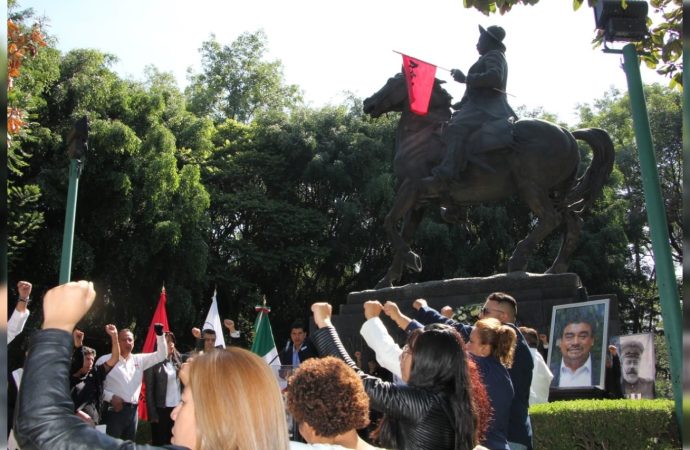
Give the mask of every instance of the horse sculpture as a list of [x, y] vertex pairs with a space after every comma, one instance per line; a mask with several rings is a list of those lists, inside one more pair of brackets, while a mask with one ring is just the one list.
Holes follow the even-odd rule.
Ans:
[[[420, 272], [422, 268], [420, 257], [410, 249], [410, 244], [427, 206], [433, 203], [441, 206], [446, 215], [452, 217], [449, 212], [473, 204], [504, 199], [516, 195], [527, 204], [537, 220], [535, 227], [516, 247], [507, 264], [508, 272], [524, 271], [531, 253], [552, 231], [564, 224], [565, 230], [560, 251], [547, 273], [560, 273], [567, 270], [569, 257], [575, 249], [582, 225], [579, 215], [600, 193], [613, 168], [614, 150], [612, 141], [604, 130], [594, 128], [569, 131], [555, 124], [537, 119], [519, 119], [513, 126], [513, 142], [505, 148], [467, 157], [471, 162], [457, 179], [449, 183], [436, 180], [430, 170], [440, 163], [446, 151], [442, 130], [451, 113], [451, 96], [441, 87], [443, 81], [435, 79], [428, 114], [422, 117], [410, 111], [405, 76], [400, 73], [389, 79], [382, 88], [363, 102], [364, 112], [374, 118], [391, 111], [402, 112], [396, 134], [396, 147], [393, 167], [396, 178], [396, 193], [393, 206], [385, 218], [384, 225], [392, 245], [393, 260], [385, 276], [377, 283], [376, 288], [392, 286], [399, 281], [404, 267]], [[576, 139], [586, 142], [593, 151], [592, 163], [581, 177], [577, 177], [580, 158]]]

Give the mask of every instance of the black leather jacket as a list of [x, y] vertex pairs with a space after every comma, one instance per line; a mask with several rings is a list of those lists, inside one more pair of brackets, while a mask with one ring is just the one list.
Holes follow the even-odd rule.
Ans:
[[18, 397], [14, 431], [19, 445], [24, 450], [42, 449], [59, 450], [162, 449], [184, 449], [174, 446], [156, 447], [145, 445], [138, 445], [130, 441], [124, 441], [111, 437], [92, 428], [74, 415], [74, 405], [70, 397], [70, 376], [69, 372], [73, 341], [71, 334], [57, 329], [40, 330], [32, 336]]
[[368, 375], [358, 368], [344, 348], [334, 327], [325, 327], [316, 331], [312, 336], [312, 340], [315, 344], [321, 356], [334, 356], [343, 360], [359, 374], [369, 397], [371, 408], [381, 412], [397, 422], [397, 445], [400, 450], [454, 450], [455, 435], [451, 409], [446, 394], [412, 386], [400, 386]]

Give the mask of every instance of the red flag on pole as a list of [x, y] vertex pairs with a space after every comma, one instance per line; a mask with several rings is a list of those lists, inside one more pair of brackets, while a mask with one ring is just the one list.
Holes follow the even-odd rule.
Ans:
[[436, 66], [403, 54], [403, 70], [406, 78], [411, 111], [419, 115], [427, 115], [429, 104], [435, 78]]
[[[154, 323], [162, 323], [164, 331], [169, 331], [169, 325], [167, 317], [166, 306], [167, 299], [165, 289], [163, 286], [160, 296], [159, 301], [153, 316], [142, 351], [142, 353], [151, 353], [155, 351], [156, 339], [154, 328]], [[139, 405], [138, 410], [139, 418], [143, 420], [148, 420], [145, 391], [146, 393], [146, 387], [144, 382], [142, 382], [142, 387], [139, 398]]]

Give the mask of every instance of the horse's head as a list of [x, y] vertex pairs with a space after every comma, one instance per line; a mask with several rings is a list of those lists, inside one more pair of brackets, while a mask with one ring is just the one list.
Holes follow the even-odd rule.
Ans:
[[364, 100], [363, 105], [363, 111], [373, 117], [376, 118], [387, 112], [394, 111], [402, 111], [405, 105], [407, 98], [407, 88], [405, 78], [403, 73], [398, 73], [387, 81], [385, 85], [370, 97]]
[[[364, 100], [363, 105], [363, 111], [374, 118], [376, 118], [387, 112], [396, 111], [402, 111], [409, 107], [407, 100], [408, 96], [407, 86], [405, 77], [403, 73], [398, 73], [387, 81], [385, 85], [378, 91], [370, 97]], [[429, 108], [436, 111], [434, 115], [440, 117], [439, 120], [446, 120], [450, 114], [449, 110], [452, 97], [440, 86], [446, 82], [436, 79], [435, 81]]]

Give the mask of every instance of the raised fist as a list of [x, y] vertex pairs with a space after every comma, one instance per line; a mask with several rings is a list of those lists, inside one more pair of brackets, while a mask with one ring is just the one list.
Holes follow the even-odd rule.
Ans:
[[107, 324], [105, 327], [105, 330], [108, 335], [112, 337], [116, 337], [118, 333], [118, 331], [115, 325], [111, 324]]

